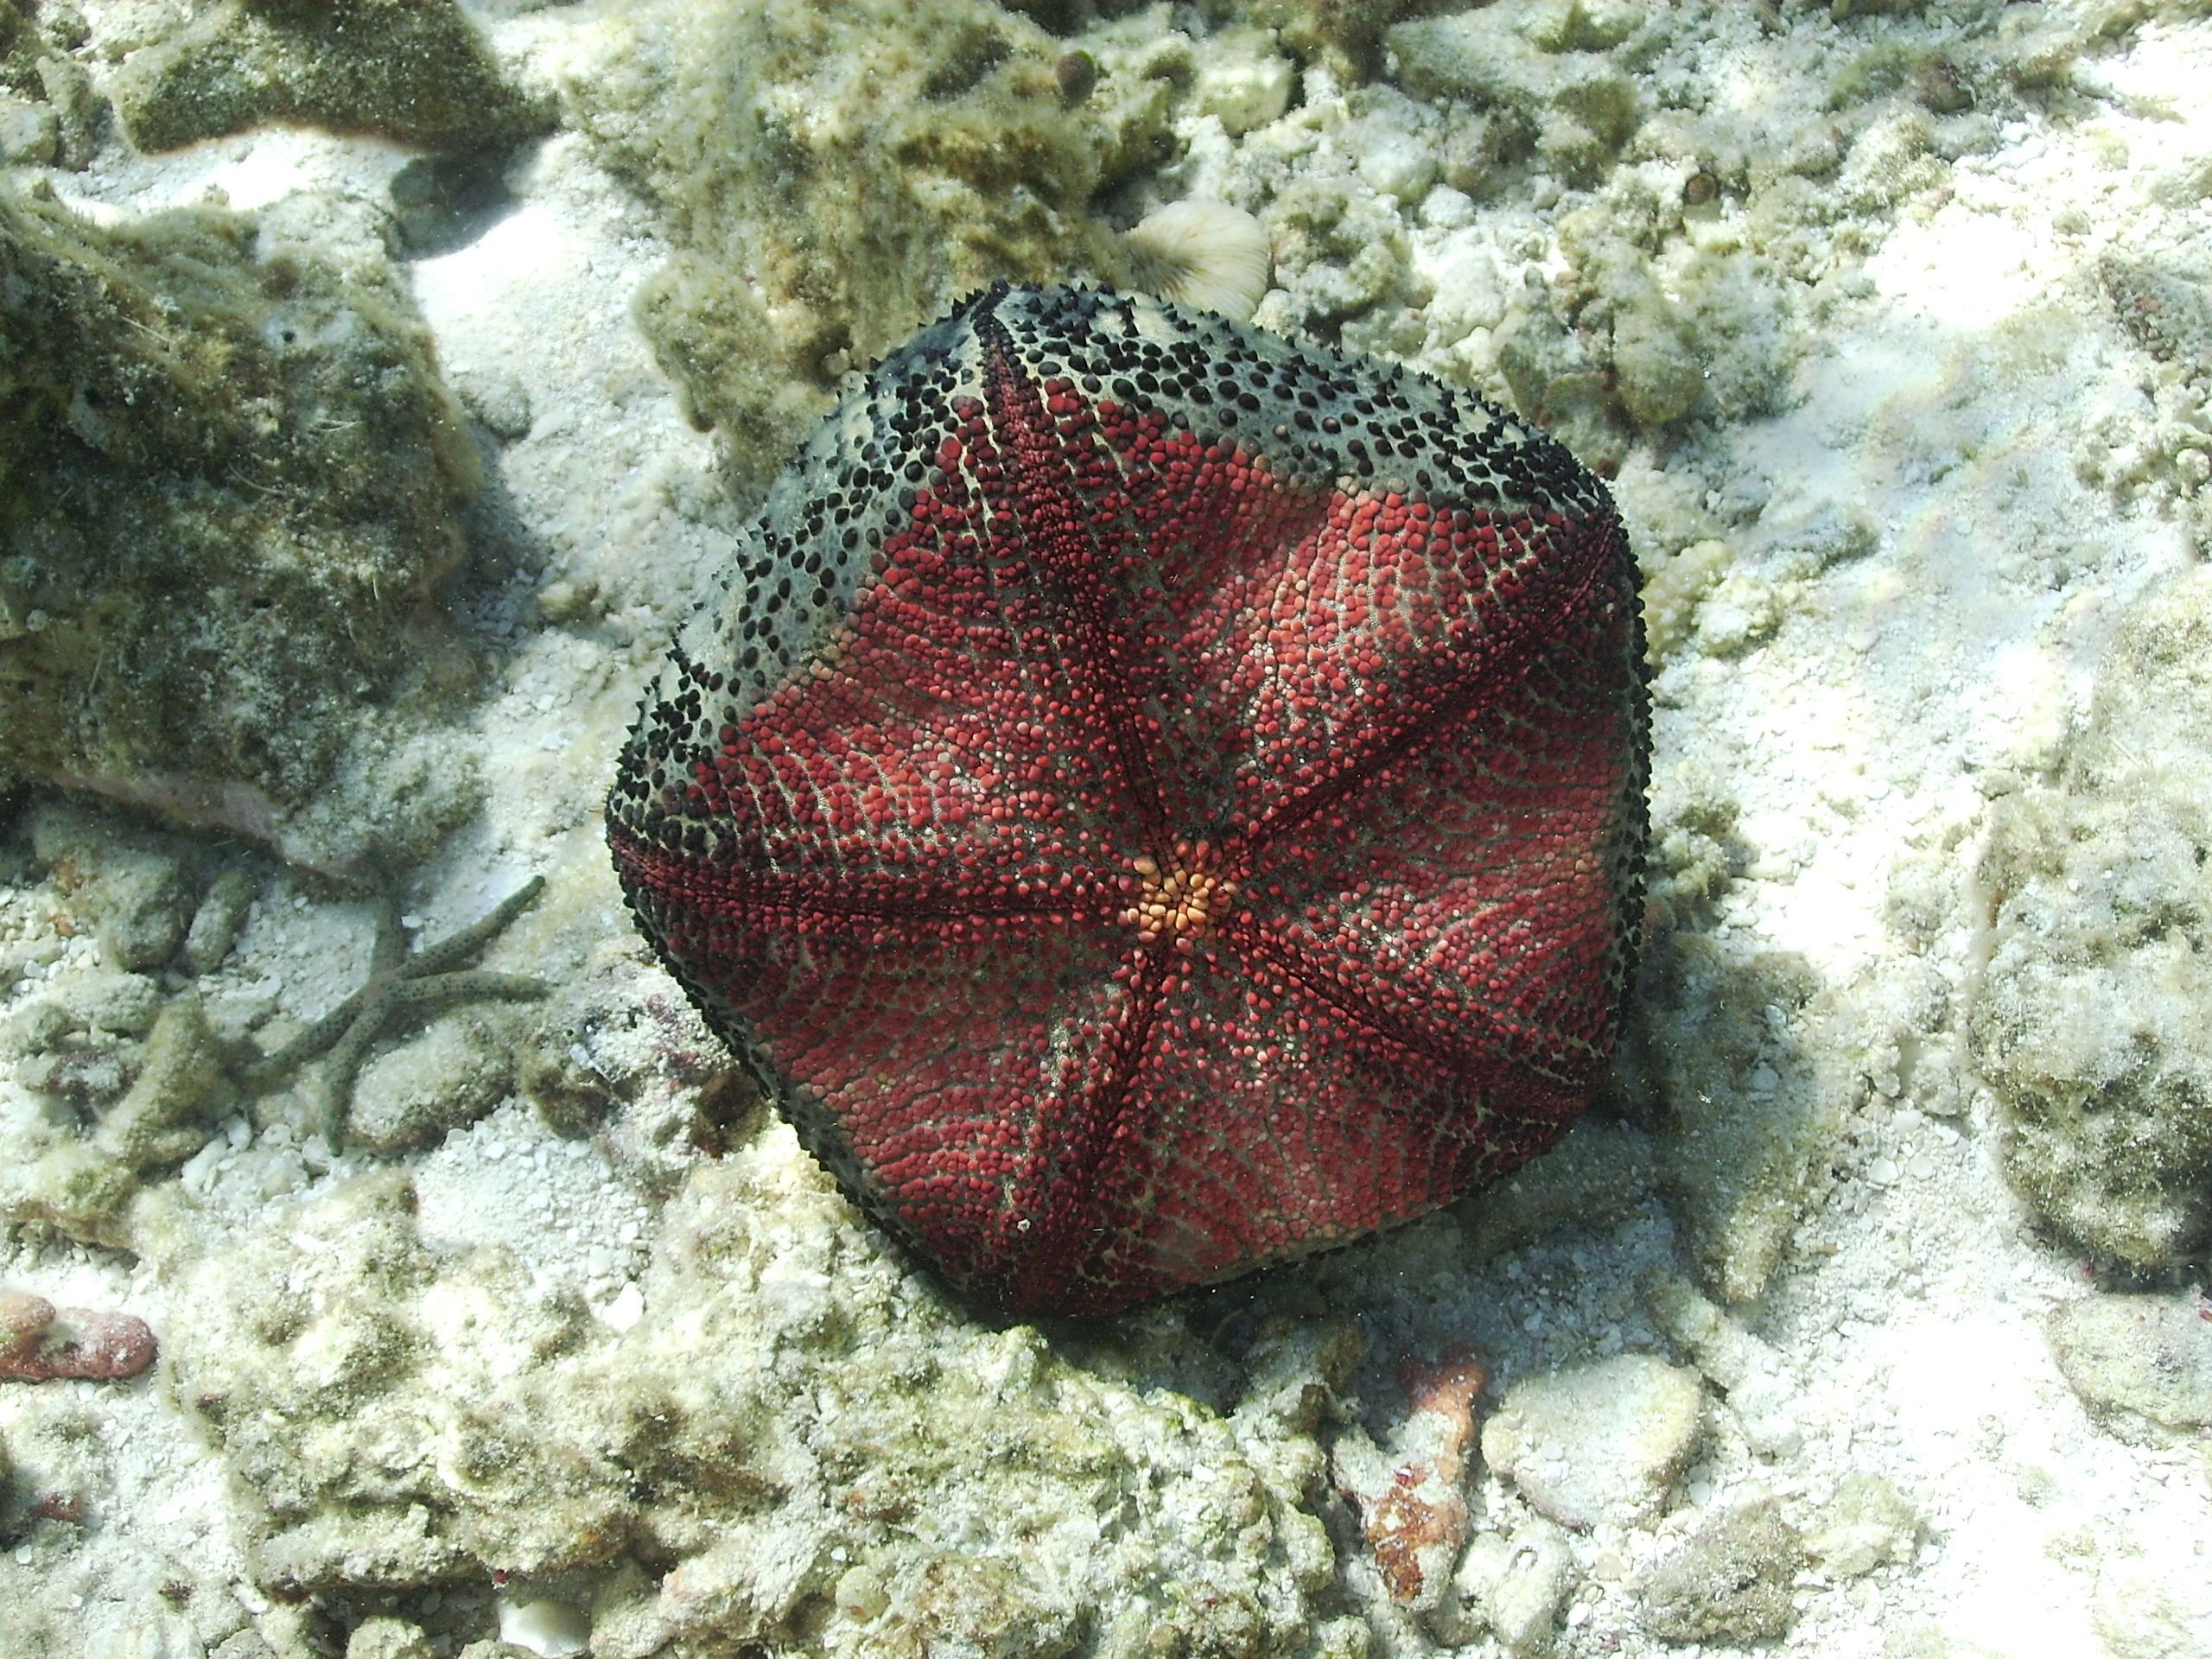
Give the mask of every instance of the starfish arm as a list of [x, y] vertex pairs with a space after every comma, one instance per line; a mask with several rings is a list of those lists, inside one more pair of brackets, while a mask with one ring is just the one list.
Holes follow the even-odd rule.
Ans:
[[1053, 1271], [1052, 1251], [1067, 1246], [1046, 1224], [1083, 1207], [1078, 1188], [1113, 1130], [1118, 1076], [1157, 996], [1157, 982], [1122, 934], [1029, 916], [978, 918], [956, 924], [749, 912], [720, 915], [670, 907], [668, 957], [719, 1028], [737, 1033], [766, 1076], [791, 1080], [781, 1103], [811, 1152], [842, 1177], [878, 1216], [969, 1288], [999, 1298]]
[[1185, 963], [1131, 1075], [1122, 1116], [1130, 1126], [1088, 1211], [1094, 1244], [1058, 1300], [1059, 1310], [1097, 1313], [1179, 1285], [1209, 1281], [1319, 1249], [1413, 1217], [1548, 1147], [1581, 1107], [1580, 1095], [1480, 1063], [1440, 1064], [1435, 1055], [1346, 1018], [1344, 1011], [1226, 941]]
[[372, 944], [369, 979], [372, 982], [404, 971], [408, 957], [405, 932], [396, 895], [388, 884], [378, 890], [374, 898], [375, 918]]
[[481, 951], [538, 898], [546, 885], [543, 876], [533, 876], [476, 922], [395, 964], [403, 977], [411, 979], [441, 973]]
[[975, 321], [982, 345], [989, 438], [979, 437], [982, 460], [1000, 487], [996, 491], [1008, 522], [993, 524], [987, 535], [1031, 550], [1035, 578], [1060, 622], [1059, 667], [1096, 742], [1103, 747], [1153, 839], [1160, 839], [1169, 823], [1130, 678], [1134, 640], [1116, 596], [1113, 565], [1124, 527], [1109, 515], [1083, 512], [1087, 492], [1079, 472], [1084, 448], [1069, 442], [1006, 328], [986, 310]]
[[1265, 933], [1265, 950], [1321, 993], [1449, 1049], [1486, 1052], [1586, 1086], [1610, 1049], [1629, 968], [1632, 928], [1621, 913], [1642, 826], [1641, 711], [1611, 695], [1606, 658], [1623, 662], [1638, 648], [1630, 604], [1612, 581], [1586, 591], [1568, 637], [1588, 642], [1588, 657], [1558, 650], [1537, 656], [1491, 696], [1463, 709], [1425, 745], [1366, 773], [1357, 798], [1316, 806], [1298, 833], [1276, 836], [1251, 861], [1245, 925]]
[[418, 1017], [462, 1003], [481, 1001], [537, 1001], [548, 996], [553, 988], [548, 982], [535, 977], [484, 970], [460, 970], [400, 981], [391, 987], [388, 1008], [393, 1014], [404, 1010]]
[[[618, 809], [617, 830], [657, 858], [804, 886], [859, 906], [873, 893], [892, 907], [931, 906], [932, 895], [1116, 880], [1133, 850], [1122, 826], [1147, 822], [1147, 809], [1097, 734], [1092, 706], [1077, 693], [1032, 569], [992, 539], [982, 499], [959, 481], [948, 473], [910, 524], [886, 541], [881, 575], [863, 585], [833, 645], [836, 672], [798, 676], [748, 709], [735, 705], [688, 733], [653, 733], [648, 742], [668, 747], [665, 795], [627, 831]], [[645, 744], [633, 741], [630, 767], [642, 766]]]
[[327, 1146], [334, 1153], [344, 1150], [345, 1124], [353, 1084], [384, 1022], [385, 1007], [378, 1006], [353, 1022], [324, 1058], [310, 1087], [311, 1120], [319, 1128]]
[[282, 1047], [239, 1068], [240, 1081], [255, 1090], [273, 1087], [310, 1060], [325, 1056], [311, 1085], [313, 1116], [334, 1151], [342, 1147], [344, 1122], [353, 1082], [372, 1045], [403, 1009], [417, 1018], [460, 1003], [482, 1000], [532, 1001], [550, 994], [550, 986], [537, 978], [483, 970], [447, 970], [480, 951], [543, 890], [543, 879], [535, 876], [478, 922], [410, 957], [406, 955], [397, 906], [388, 892], [380, 895], [369, 978], [362, 988]]
[[[1580, 672], [1596, 688], [1611, 688], [1618, 658], [1636, 628], [1635, 571], [1617, 521], [1609, 513], [1554, 543], [1533, 537], [1494, 569], [1473, 568], [1434, 579], [1440, 592], [1391, 617], [1354, 599], [1347, 609], [1370, 636], [1363, 645], [1340, 644], [1313, 683], [1289, 690], [1280, 701], [1303, 713], [1290, 717], [1304, 735], [1289, 753], [1268, 757], [1268, 773], [1287, 786], [1249, 791], [1232, 841], [1242, 849], [1258, 849], [1355, 794], [1398, 763], [1459, 734], [1471, 712], [1521, 697], [1530, 678]], [[1425, 552], [1415, 538], [1408, 562], [1415, 567], [1454, 564], [1457, 556]], [[1365, 684], [1335, 664], [1347, 658], [1376, 669]]]
[[365, 990], [355, 993], [276, 1051], [248, 1063], [241, 1071], [242, 1080], [251, 1088], [264, 1088], [282, 1080], [302, 1064], [327, 1052], [358, 1020], [367, 994]]
[[810, 868], [779, 871], [697, 864], [651, 846], [615, 826], [608, 834], [619, 872], [629, 892], [655, 894], [659, 903], [681, 902], [724, 918], [745, 915], [841, 918], [855, 925], [874, 920], [907, 925], [1014, 918], [1109, 920], [1128, 906], [1136, 883], [1120, 873], [1003, 869], [982, 866], [957, 883], [934, 868], [916, 869], [902, 875], [847, 875]]

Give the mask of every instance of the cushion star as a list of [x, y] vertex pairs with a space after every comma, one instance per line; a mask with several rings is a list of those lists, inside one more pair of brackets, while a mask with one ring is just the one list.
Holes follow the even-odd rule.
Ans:
[[1332, 1244], [1421, 1213], [1541, 1152], [1579, 1113], [1615, 1041], [1639, 913], [1649, 728], [1635, 564], [1607, 492], [1555, 443], [1477, 397], [1411, 372], [1130, 296], [1000, 286], [969, 300], [876, 366], [782, 476], [710, 602], [685, 628], [645, 701], [609, 801], [609, 841], [629, 903], [665, 963], [851, 1196], [969, 1294], [1020, 1313], [1094, 1314]]

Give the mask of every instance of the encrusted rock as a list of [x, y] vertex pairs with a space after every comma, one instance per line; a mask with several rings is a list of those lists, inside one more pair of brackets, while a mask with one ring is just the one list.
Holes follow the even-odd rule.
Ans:
[[2175, 1294], [2093, 1294], [2065, 1306], [2052, 1318], [2051, 1334], [2061, 1370], [2083, 1402], [2100, 1415], [2140, 1429], [2149, 1424], [2167, 1431], [2201, 1431], [2212, 1427], [2212, 1304], [2196, 1291]]
[[[914, 1286], [785, 1133], [778, 1128], [704, 1166], [663, 1217], [637, 1319], [616, 1332], [518, 1245], [431, 1246], [413, 1186], [394, 1170], [338, 1182], [269, 1229], [193, 1262], [180, 1289], [196, 1315], [169, 1338], [178, 1392], [225, 1459], [263, 1592], [356, 1600], [430, 1582], [516, 1577], [515, 1599], [583, 1603], [557, 1579], [590, 1588], [591, 1651], [601, 1659], [729, 1654], [806, 1629], [810, 1654], [857, 1659], [937, 1643], [966, 1651], [1059, 1653], [1086, 1627], [1178, 1650], [1351, 1652], [1322, 1609], [1337, 1562], [1305, 1493], [1319, 1468], [1311, 1443], [1266, 1411], [1224, 1418], [1174, 1391], [1111, 1382], [1062, 1357], [1033, 1330], [987, 1331]], [[1109, 1513], [1122, 1541], [1101, 1549], [1096, 1517]]]
[[393, 1616], [373, 1616], [355, 1627], [347, 1638], [345, 1659], [432, 1659], [434, 1650], [428, 1637], [420, 1626]]
[[94, 86], [89, 72], [65, 48], [73, 45], [83, 27], [81, 14], [69, 25], [73, 7], [16, 3], [0, 8], [0, 161], [9, 165], [84, 168], [92, 158], [107, 119], [108, 105]]
[[164, 1002], [159, 981], [147, 975], [95, 969], [73, 973], [59, 979], [47, 995], [17, 1010], [0, 1030], [0, 1048], [30, 1053], [50, 1048], [66, 1036], [92, 1032], [141, 1037], [153, 1027]]
[[1475, 1435], [1473, 1405], [1487, 1378], [1483, 1364], [1462, 1351], [1433, 1362], [1408, 1358], [1398, 1369], [1409, 1408], [1382, 1449], [1355, 1428], [1339, 1438], [1332, 1458], [1337, 1484], [1360, 1512], [1363, 1531], [1386, 1590], [1395, 1602], [1417, 1611], [1433, 1610], [1443, 1601], [1453, 1562], [1467, 1536], [1471, 1517], [1462, 1484]]
[[1840, 1581], [1859, 1577], [1884, 1564], [1909, 1564], [1916, 1548], [1921, 1523], [1915, 1508], [1891, 1481], [1876, 1473], [1856, 1471], [1843, 1478], [1828, 1503], [1821, 1508], [1802, 1537], [1805, 1553], [1828, 1578]]
[[0, 1163], [0, 1218], [43, 1224], [79, 1241], [120, 1246], [130, 1242], [125, 1212], [144, 1173], [191, 1157], [213, 1133], [212, 1119], [232, 1099], [222, 1055], [197, 996], [185, 995], [165, 1003], [137, 1061], [137, 1076], [120, 1098], [104, 1109], [89, 1135], [61, 1124], [41, 1124]]
[[1511, 1533], [1481, 1533], [1470, 1542], [1452, 1581], [1452, 1598], [1428, 1623], [1438, 1639], [1458, 1643], [1472, 1643], [1487, 1629], [1515, 1656], [1548, 1652], [1559, 1611], [1573, 1585], [1573, 1558], [1565, 1535], [1549, 1523], [1538, 1519]]
[[404, 143], [442, 149], [506, 145], [545, 124], [545, 115], [505, 79], [461, 4], [445, 0], [219, 0], [161, 41], [130, 54], [116, 78], [117, 105], [132, 141], [143, 149], [162, 150], [275, 121], [305, 122], [346, 131], [372, 131]]
[[0, 1290], [0, 1381], [110, 1380], [135, 1376], [152, 1363], [157, 1350], [154, 1335], [143, 1321], [132, 1315], [74, 1308], [58, 1308], [42, 1297], [20, 1292]]
[[1388, 35], [1406, 89], [1420, 96], [1459, 98], [1495, 118], [1487, 148], [1491, 160], [1510, 162], [1532, 155], [1567, 184], [1591, 184], [1637, 129], [1642, 114], [1636, 83], [1611, 54], [1635, 31], [1637, 16], [1630, 7], [1578, 5], [1557, 10], [1501, 7], [1403, 22]]
[[1795, 1452], [1803, 1438], [1796, 1422], [1796, 1395], [1780, 1356], [1679, 1274], [1662, 1271], [1648, 1277], [1643, 1286], [1645, 1300], [1659, 1326], [1692, 1355], [1702, 1373], [1726, 1395], [1726, 1407], [1751, 1449], [1764, 1456], [1781, 1456]]
[[345, 1130], [346, 1141], [385, 1155], [426, 1145], [490, 1112], [515, 1085], [513, 1041], [503, 1019], [480, 1010], [467, 1010], [441, 1019], [409, 1040], [365, 1062], [354, 1083]]
[[1792, 1585], [1805, 1560], [1799, 1537], [1769, 1499], [1738, 1506], [1709, 1520], [1684, 1544], [1645, 1576], [1640, 1586], [1642, 1624], [1651, 1633], [1671, 1643], [1727, 1641], [1743, 1643], [1772, 1640], [1787, 1633], [1793, 1618]]
[[721, 433], [734, 484], [755, 493], [823, 410], [842, 368], [873, 361], [947, 303], [999, 276], [1058, 281], [1076, 271], [1122, 275], [1120, 243], [1090, 205], [1166, 149], [1176, 103], [1192, 79], [1188, 39], [1139, 18], [1090, 32], [1080, 43], [1101, 73], [1088, 97], [1067, 102], [1058, 69], [1072, 44], [989, 0], [850, 0], [826, 9], [809, 0], [659, 0], [610, 13], [600, 25], [607, 55], [570, 75], [563, 89], [577, 124], [666, 219], [676, 254], [639, 291], [639, 320], [695, 423]]
[[195, 976], [210, 973], [224, 962], [245, 921], [256, 893], [255, 881], [244, 867], [234, 865], [222, 871], [213, 880], [193, 916], [182, 944], [181, 961], [186, 969]]
[[80, 925], [89, 925], [111, 963], [134, 973], [148, 973], [168, 964], [187, 934], [202, 880], [193, 872], [181, 841], [149, 833], [118, 814], [90, 810], [73, 802], [48, 800], [29, 813], [31, 846]]

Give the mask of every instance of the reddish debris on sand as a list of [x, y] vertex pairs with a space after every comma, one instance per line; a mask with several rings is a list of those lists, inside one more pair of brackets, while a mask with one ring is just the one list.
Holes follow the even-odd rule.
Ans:
[[1485, 1368], [1471, 1353], [1454, 1349], [1433, 1363], [1408, 1358], [1399, 1366], [1399, 1380], [1409, 1400], [1410, 1412], [1393, 1440], [1397, 1460], [1380, 1489], [1364, 1490], [1358, 1468], [1347, 1459], [1339, 1459], [1338, 1481], [1362, 1511], [1363, 1531], [1389, 1594], [1401, 1604], [1414, 1605], [1450, 1573], [1469, 1534], [1472, 1517], [1463, 1491], [1469, 1451], [1475, 1439], [1474, 1403], [1488, 1380]]
[[156, 1338], [145, 1322], [131, 1315], [71, 1308], [58, 1309], [44, 1299], [27, 1293], [0, 1291], [0, 1381], [43, 1382], [56, 1379], [111, 1380], [133, 1376], [145, 1370], [156, 1356]]
[[1605, 490], [1553, 442], [1473, 397], [1409, 372], [1132, 296], [1001, 287], [971, 299], [879, 365], [779, 480], [717, 596], [683, 632], [643, 708], [609, 802], [609, 839], [626, 897], [664, 962], [849, 1192], [967, 1291], [1021, 1313], [1095, 1314], [1345, 1241], [1424, 1211], [1543, 1151], [1580, 1112], [1614, 1044], [1639, 914], [1648, 729], [1635, 564]]

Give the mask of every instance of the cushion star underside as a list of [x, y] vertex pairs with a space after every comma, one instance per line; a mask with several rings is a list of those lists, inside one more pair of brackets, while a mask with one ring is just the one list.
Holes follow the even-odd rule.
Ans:
[[1579, 1113], [1615, 1041], [1639, 912], [1649, 729], [1635, 565], [1609, 495], [1554, 442], [1474, 397], [1406, 371], [1110, 291], [999, 287], [972, 298], [876, 366], [779, 480], [717, 592], [686, 628], [646, 697], [609, 801], [609, 840], [629, 903], [662, 958], [847, 1192], [969, 1294], [1019, 1313], [1096, 1314], [1343, 1241], [1419, 1214], [1543, 1151]]

